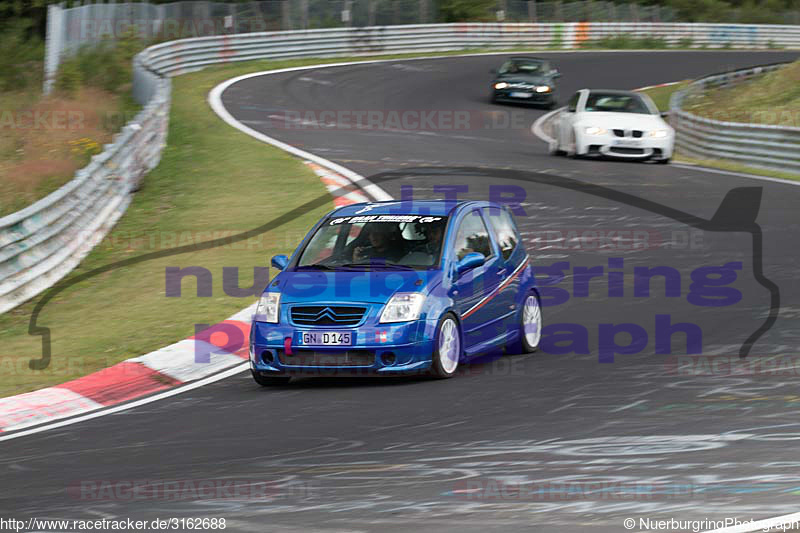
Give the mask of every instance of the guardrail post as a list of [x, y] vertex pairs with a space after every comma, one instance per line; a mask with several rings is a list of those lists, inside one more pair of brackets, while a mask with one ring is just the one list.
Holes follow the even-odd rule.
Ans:
[[308, 0], [300, 0], [301, 14], [301, 28], [305, 30], [309, 28], [309, 4]]
[[528, 0], [528, 18], [531, 23], [537, 23], [537, 7], [536, 0]]
[[64, 47], [64, 9], [63, 4], [52, 4], [48, 5], [46, 26], [47, 26], [45, 49], [45, 73], [43, 85], [43, 90], [44, 94], [49, 94], [53, 86]]
[[281, 0], [281, 30], [290, 30], [292, 29], [290, 8], [290, 4], [289, 0]]

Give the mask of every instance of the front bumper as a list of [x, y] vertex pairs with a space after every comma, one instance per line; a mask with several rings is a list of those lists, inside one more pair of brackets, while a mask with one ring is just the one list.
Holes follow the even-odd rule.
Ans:
[[[436, 322], [420, 320], [403, 323], [363, 325], [359, 327], [341, 328], [300, 327], [284, 324], [272, 324], [254, 321], [251, 330], [250, 365], [252, 370], [266, 376], [293, 375], [389, 375], [427, 372], [430, 367], [433, 353]], [[303, 346], [300, 342], [301, 331], [327, 331], [350, 332], [353, 340], [350, 346]]]
[[[531, 91], [516, 89], [493, 89], [493, 99], [498, 102], [509, 102], [536, 105], [553, 105], [556, 101], [554, 91], [547, 93], [538, 93]], [[520, 96], [524, 94], [528, 96]]]
[[577, 140], [576, 153], [580, 155], [593, 155], [625, 159], [671, 159], [673, 151], [674, 137], [668, 137], [660, 139], [643, 137], [635, 139], [617, 137], [612, 135], [592, 135], [584, 134]]

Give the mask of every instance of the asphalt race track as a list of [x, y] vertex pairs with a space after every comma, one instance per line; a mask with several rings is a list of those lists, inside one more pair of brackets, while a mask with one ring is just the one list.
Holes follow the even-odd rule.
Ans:
[[[544, 308], [545, 325], [564, 324], [582, 333], [576, 350], [559, 350], [555, 343], [532, 355], [509, 355], [470, 365], [453, 380], [302, 379], [284, 388], [262, 390], [245, 372], [211, 385], [127, 411], [2, 443], [0, 511], [18, 518], [109, 518], [224, 517], [233, 531], [624, 531], [623, 518], [757, 519], [795, 512], [800, 484], [800, 396], [797, 373], [764, 371], [769, 362], [796, 356], [800, 338], [800, 286], [796, 280], [800, 237], [798, 186], [667, 165], [554, 158], [529, 127], [545, 111], [488, 103], [489, 69], [499, 66], [500, 56], [474, 56], [323, 68], [253, 78], [234, 84], [222, 96], [227, 109], [244, 124], [367, 176], [396, 198], [442, 196], [442, 185], [457, 186], [462, 198], [517, 197], [518, 220], [534, 263], [545, 268], [562, 261], [561, 303]], [[796, 58], [796, 52], [721, 52], [593, 53], [551, 54], [561, 72], [560, 101], [583, 86], [628, 89], [746, 66]], [[257, 480], [270, 482], [271, 498], [169, 501], [168, 497], [131, 501], [115, 498], [83, 499], [66, 489], [83, 480]], [[322, 111], [434, 111], [434, 127], [351, 129], [313, 122]], [[722, 365], [690, 368], [679, 366], [687, 347], [684, 333], [672, 335], [671, 355], [656, 353], [665, 314], [670, 323], [692, 323], [702, 334], [702, 353]], [[680, 272], [679, 292], [666, 297], [665, 282], [654, 278], [649, 296], [634, 295], [633, 267], [670, 268]], [[644, 345], [628, 354], [613, 351], [607, 332], [622, 324], [633, 324]], [[725, 284], [740, 296], [717, 306], [697, 305], [731, 293], [701, 287], [705, 268], [736, 277]], [[610, 297], [608, 270], [621, 271], [623, 295]], [[739, 352], [748, 352], [756, 373], [735, 373]], [[467, 126], [458, 129], [445, 124], [449, 112], [467, 111]], [[603, 267], [605, 274], [586, 281], [576, 267]], [[591, 231], [617, 232], [600, 246], [589, 237]], [[634, 340], [622, 332], [614, 338], [620, 346]], [[622, 268], [610, 267], [609, 259], [623, 259]], [[254, 206], [254, 226], [264, 223]]]

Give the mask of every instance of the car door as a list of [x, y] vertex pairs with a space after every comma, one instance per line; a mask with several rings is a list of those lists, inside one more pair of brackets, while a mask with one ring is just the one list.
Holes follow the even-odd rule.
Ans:
[[472, 251], [481, 253], [487, 258], [483, 264], [460, 274], [454, 273], [452, 296], [456, 308], [461, 318], [465, 349], [468, 353], [471, 348], [488, 340], [493, 337], [491, 325], [496, 308], [492, 297], [502, 280], [502, 265], [481, 210], [476, 208], [469, 211], [459, 221], [451, 257], [453, 264]]

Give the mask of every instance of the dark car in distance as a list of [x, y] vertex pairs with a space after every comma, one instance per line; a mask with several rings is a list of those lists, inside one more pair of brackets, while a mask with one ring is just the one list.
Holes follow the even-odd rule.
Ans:
[[551, 64], [548, 60], [534, 57], [520, 56], [515, 56], [507, 59], [498, 71], [492, 70], [491, 73], [496, 75], [492, 82], [490, 99], [491, 103], [506, 102], [537, 105], [553, 109], [557, 104], [555, 79], [560, 77], [560, 73]]

